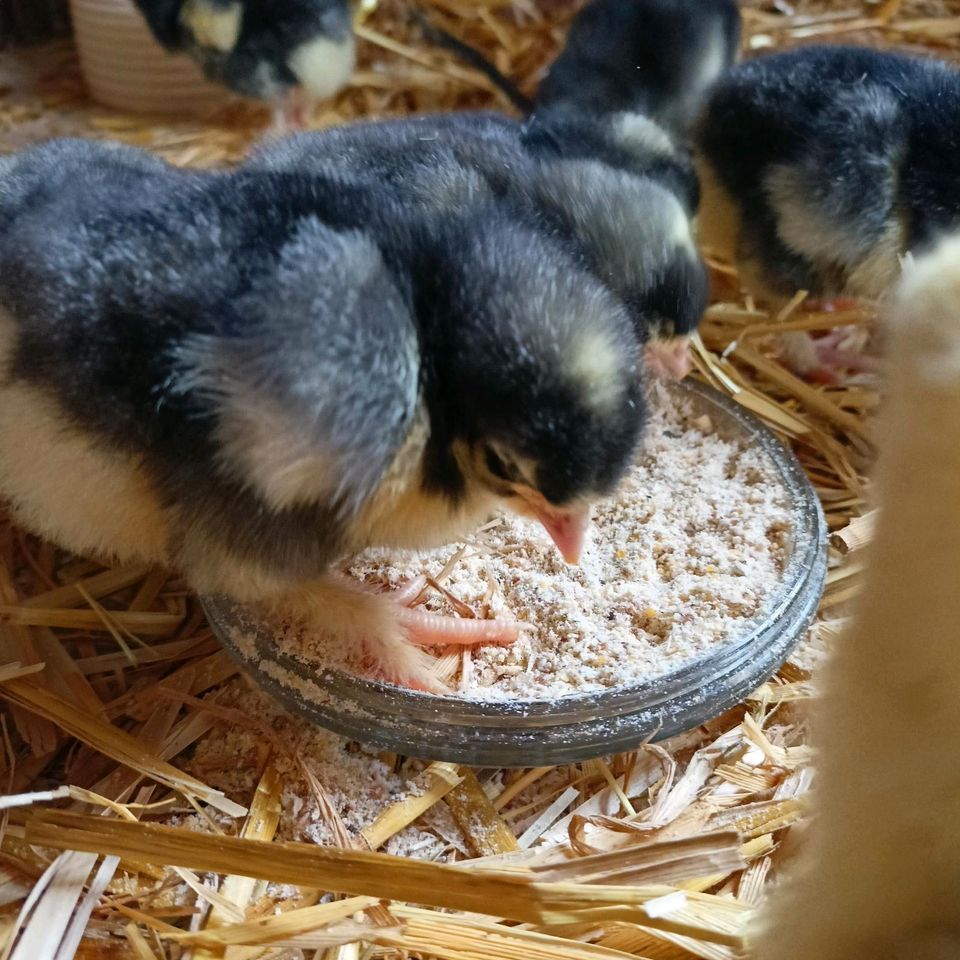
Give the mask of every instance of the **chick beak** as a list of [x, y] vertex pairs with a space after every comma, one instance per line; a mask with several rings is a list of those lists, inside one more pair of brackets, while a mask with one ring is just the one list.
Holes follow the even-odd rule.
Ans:
[[690, 338], [685, 336], [672, 338], [668, 340], [654, 340], [647, 345], [645, 352], [647, 366], [659, 379], [676, 380], [682, 380], [690, 371], [692, 366]]
[[534, 509], [535, 515], [555, 544], [566, 562], [575, 566], [579, 562], [590, 517], [590, 506], [584, 506], [563, 510], [555, 509], [549, 506], [540, 506]]

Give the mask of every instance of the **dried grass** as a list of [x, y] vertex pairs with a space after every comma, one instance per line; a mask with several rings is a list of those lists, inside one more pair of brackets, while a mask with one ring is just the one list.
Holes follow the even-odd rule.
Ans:
[[[269, 762], [274, 746], [264, 737], [259, 784], [251, 796], [228, 797], [181, 770], [186, 751], [213, 728], [256, 723], [216, 704], [218, 691], [236, 672], [210, 637], [196, 604], [173, 574], [140, 568], [109, 570], [93, 560], [69, 558], [4, 523], [0, 527], [0, 692], [4, 722], [0, 775], [10, 797], [0, 821], [0, 938], [8, 957], [140, 960], [189, 956], [232, 960], [409, 956], [471, 960], [535, 956], [560, 960], [642, 957], [652, 960], [733, 960], [753, 911], [790, 847], [790, 827], [806, 818], [812, 756], [805, 743], [805, 710], [818, 691], [802, 652], [744, 705], [696, 731], [606, 762], [503, 773], [435, 764], [421, 771], [421, 789], [352, 836], [305, 767], [303, 773], [338, 847], [280, 843], [275, 837], [283, 784]], [[805, 312], [799, 295], [791, 310], [773, 316], [740, 292], [732, 265], [712, 260], [715, 297], [694, 352], [699, 375], [736, 398], [793, 446], [822, 499], [835, 544], [820, 639], [836, 638], [862, 579], [856, 551], [871, 535], [867, 470], [872, 456], [870, 420], [879, 396], [870, 382], [823, 389], [799, 381], [777, 362], [770, 333], [872, 323], [870, 308], [827, 315]], [[204, 123], [157, 123], [104, 111], [87, 103], [70, 48], [54, 47], [28, 58], [0, 58], [0, 145], [9, 150], [57, 133], [109, 137], [152, 149], [176, 164], [208, 167], [236, 162], [261, 133], [268, 117], [259, 106], [232, 104]], [[507, 105], [485, 77], [424, 44], [399, 0], [361, 5], [359, 68], [351, 86], [313, 116], [318, 127], [360, 116]], [[960, 4], [935, 0], [808, 2], [747, 5], [745, 48], [756, 51], [816, 40], [903, 46], [952, 57], [960, 50]], [[576, 0], [421, 0], [430, 19], [485, 52], [529, 95], [560, 43]], [[427, 810], [449, 811], [468, 841], [469, 856], [450, 848], [442, 864], [370, 853]], [[206, 814], [199, 829], [161, 827], [152, 822], [160, 812], [187, 802]], [[167, 897], [189, 868], [210, 874], [185, 908]], [[354, 896], [320, 902], [329, 893]]]

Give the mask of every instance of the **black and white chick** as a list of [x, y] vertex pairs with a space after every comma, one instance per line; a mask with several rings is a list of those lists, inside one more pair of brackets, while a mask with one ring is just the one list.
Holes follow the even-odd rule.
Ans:
[[697, 327], [708, 298], [706, 269], [694, 243], [691, 219], [696, 202], [696, 182], [688, 159], [659, 127], [641, 115], [619, 115], [595, 120], [571, 115], [524, 125], [494, 113], [456, 113], [388, 121], [363, 122], [291, 137], [265, 145], [248, 160], [248, 169], [323, 172], [350, 171], [390, 190], [399, 201], [433, 216], [468, 215], [472, 207], [494, 204], [560, 244], [627, 306], [637, 338], [652, 347], [648, 352], [650, 367], [676, 377], [684, 373], [686, 337]]
[[699, 188], [687, 142], [696, 116], [712, 84], [734, 63], [739, 49], [741, 22], [736, 0], [593, 0], [574, 18], [564, 48], [540, 86], [523, 138], [527, 149], [539, 157], [545, 170], [538, 187], [566, 229], [578, 232], [593, 268], [602, 271], [640, 322], [653, 326], [647, 353], [651, 368], [669, 376], [682, 377], [689, 369], [689, 336], [695, 332], [707, 303], [709, 288], [706, 268], [693, 239], [692, 223], [698, 211]]
[[528, 201], [540, 210], [552, 229], [569, 238], [591, 270], [624, 300], [645, 347], [648, 368], [661, 377], [679, 380], [690, 371], [689, 341], [699, 325], [709, 299], [709, 275], [695, 240], [694, 225], [700, 191], [688, 153], [661, 127], [641, 112], [621, 112], [593, 117], [581, 112], [552, 110], [536, 113], [523, 130], [524, 148], [537, 159], [538, 173], [527, 186]]
[[134, 0], [155, 37], [168, 50], [186, 52], [198, 62], [207, 77], [241, 95], [274, 103], [282, 127], [303, 127], [306, 98], [329, 98], [344, 85], [356, 64], [350, 0]]
[[518, 632], [513, 622], [440, 618], [405, 606], [408, 597], [372, 592], [340, 575], [345, 558], [369, 546], [421, 548], [456, 539], [502, 507], [540, 520], [568, 561], [580, 552], [592, 502], [610, 493], [631, 462], [645, 418], [637, 344], [623, 306], [558, 244], [491, 208], [474, 208], [469, 218], [411, 217], [384, 192], [349, 177], [253, 172], [205, 174], [174, 169], [133, 148], [83, 141], [55, 141], [0, 161], [0, 492], [22, 524], [71, 551], [178, 567], [196, 590], [267, 605], [366, 653], [374, 675], [424, 688], [436, 687], [422, 645], [513, 642]]
[[679, 137], [685, 137], [710, 87], [735, 61], [740, 45], [741, 21], [737, 0], [592, 0], [574, 18], [564, 48], [541, 83], [536, 99], [537, 111], [556, 106], [575, 107], [588, 114], [639, 112]]
[[341, 164], [389, 183], [419, 204], [470, 204], [481, 185], [566, 243], [628, 306], [639, 336], [647, 346], [648, 369], [668, 378], [683, 377], [690, 368], [689, 339], [699, 323], [709, 295], [707, 271], [693, 240], [692, 222], [697, 210], [699, 189], [686, 141], [690, 125], [711, 84], [736, 59], [740, 35], [740, 12], [735, 0], [593, 0], [575, 18], [566, 45], [546, 77], [532, 106], [484, 56], [427, 22], [425, 35], [482, 68], [528, 117], [523, 126], [496, 114], [465, 113], [403, 121], [389, 125], [357, 125], [273, 146], [255, 157], [254, 165], [296, 169], [305, 165]]
[[[927, 249], [942, 233], [960, 228], [960, 164], [957, 131], [960, 127], [960, 72], [945, 63], [859, 47], [811, 46], [742, 63], [720, 80], [710, 96], [697, 132], [698, 161], [704, 192], [700, 224], [702, 241], [737, 262], [744, 282], [754, 294], [777, 306], [802, 289], [818, 300], [854, 298], [883, 299], [899, 279], [903, 256]], [[815, 342], [803, 336], [789, 338], [788, 357], [801, 373], [828, 380], [832, 369], [856, 360], [836, 353], [834, 337]]]
[[[416, 182], [418, 202], [428, 202], [433, 165], [433, 183], [458, 181], [466, 186], [476, 172], [494, 189], [572, 245], [588, 266], [626, 302], [647, 350], [649, 370], [671, 377], [682, 377], [689, 369], [689, 338], [699, 323], [708, 299], [708, 273], [693, 240], [692, 222], [698, 207], [698, 183], [686, 141], [693, 120], [711, 84], [734, 62], [739, 45], [740, 17], [736, 0], [594, 0], [575, 18], [565, 46], [543, 83], [524, 127], [491, 114], [463, 114], [403, 123], [384, 130], [354, 126], [313, 145], [323, 159], [371, 165], [358, 155], [374, 156], [377, 176]], [[309, 161], [310, 143], [302, 141], [272, 150], [268, 156], [292, 166]], [[431, 29], [443, 44], [459, 51], [464, 44]], [[487, 64], [502, 90], [511, 90], [510, 82]], [[530, 105], [515, 91], [512, 98], [523, 111]], [[482, 57], [473, 50], [470, 63]]]

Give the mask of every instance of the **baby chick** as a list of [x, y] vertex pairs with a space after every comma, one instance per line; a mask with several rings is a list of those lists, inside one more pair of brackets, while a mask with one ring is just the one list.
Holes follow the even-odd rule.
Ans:
[[185, 51], [199, 63], [207, 77], [244, 96], [277, 103], [285, 125], [303, 126], [303, 94], [322, 99], [336, 94], [354, 69], [355, 55], [349, 0], [135, 0], [157, 40], [170, 51]]
[[[960, 73], [944, 63], [856, 47], [806, 47], [737, 65], [713, 90], [698, 128], [697, 141], [704, 194], [700, 225], [703, 242], [737, 261], [743, 280], [754, 293], [777, 305], [802, 289], [817, 298], [860, 297], [882, 299], [900, 276], [900, 260], [906, 253], [926, 249], [942, 232], [960, 226], [960, 183], [954, 131], [960, 121]], [[793, 337], [790, 356], [802, 372], [819, 374], [818, 366], [832, 359], [833, 343], [829, 338], [818, 348], [807, 339]]]
[[511, 622], [436, 618], [349, 582], [336, 572], [350, 554], [373, 545], [422, 548], [460, 537], [501, 506], [540, 520], [569, 561], [579, 554], [591, 502], [610, 492], [631, 461], [644, 419], [637, 344], [623, 306], [550, 238], [508, 218], [499, 207], [475, 208], [470, 217], [418, 217], [366, 182], [348, 177], [245, 171], [230, 174], [183, 172], [131, 148], [81, 141], [58, 141], [0, 160], [0, 491], [22, 523], [69, 550], [179, 567], [195, 589], [263, 603], [342, 644], [361, 645], [381, 678], [433, 687], [422, 645], [512, 642], [518, 630]]
[[[689, 369], [689, 341], [707, 304], [707, 271], [692, 239], [691, 222], [698, 204], [698, 183], [684, 139], [711, 82], [734, 61], [739, 42], [740, 12], [733, 0], [594, 0], [576, 17], [564, 49], [545, 79], [525, 128], [492, 114], [464, 114], [373, 128], [352, 127], [333, 138], [282, 146], [257, 162], [284, 162], [291, 168], [310, 160], [358, 165], [409, 190], [412, 182], [417, 203], [436, 203], [439, 196], [449, 200], [451, 182], [462, 185], [455, 202], [469, 202], [478, 179], [552, 233], [559, 236], [626, 302], [647, 350], [649, 368], [665, 376], [682, 377]], [[426, 35], [481, 67], [526, 112], [527, 102], [491, 63], [456, 39], [427, 23]]]
[[689, 218], [696, 201], [696, 183], [689, 162], [657, 125], [638, 115], [618, 115], [598, 121], [560, 113], [525, 126], [493, 113], [458, 113], [373, 123], [361, 123], [293, 137], [267, 145], [248, 161], [249, 168], [315, 172], [346, 170], [389, 188], [400, 201], [439, 217], [453, 210], [466, 217], [473, 206], [495, 202], [536, 230], [556, 238], [626, 304], [641, 342], [687, 336], [699, 322], [707, 297], [706, 271], [693, 243]]
[[[605, 260], [614, 285], [637, 316], [653, 314], [669, 318], [650, 340], [647, 353], [651, 369], [682, 377], [689, 368], [689, 337], [696, 329], [707, 301], [708, 284], [705, 266], [691, 239], [690, 222], [697, 210], [700, 190], [685, 143], [693, 121], [712, 83], [733, 64], [739, 47], [741, 15], [734, 0], [593, 0], [575, 17], [564, 48], [541, 85], [525, 139], [531, 150], [566, 161], [554, 190], [562, 190], [576, 163], [594, 162], [588, 176], [593, 189], [573, 190], [569, 216], [592, 227], [595, 264]], [[641, 200], [635, 192], [653, 182], [670, 193], [680, 206]], [[600, 213], [596, 205], [615, 205], [619, 179], [621, 201], [634, 220], [628, 224], [624, 211]], [[660, 275], [656, 285], [645, 290], [641, 278]], [[659, 248], [657, 266], [650, 262], [652, 252]]]
[[734, 63], [739, 46], [741, 23], [736, 0], [594, 0], [582, 9], [572, 23], [564, 48], [542, 82], [537, 97], [537, 110], [561, 104], [592, 114], [639, 112], [678, 135], [686, 134], [711, 84]]
[[682, 378], [689, 370], [689, 337], [695, 332], [708, 302], [709, 282], [705, 265], [695, 243], [692, 226], [698, 203], [698, 186], [689, 157], [658, 124], [641, 113], [629, 112], [592, 117], [580, 112], [553, 109], [534, 115], [523, 133], [524, 146], [539, 160], [539, 171], [528, 191], [556, 231], [571, 238], [592, 270], [623, 299], [646, 346], [648, 367], [663, 377]]

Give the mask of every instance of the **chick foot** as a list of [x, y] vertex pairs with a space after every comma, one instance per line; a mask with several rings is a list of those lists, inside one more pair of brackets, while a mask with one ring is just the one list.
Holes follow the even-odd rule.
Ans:
[[[840, 385], [848, 373], [874, 372], [878, 366], [875, 359], [849, 348], [849, 328], [837, 327], [824, 336], [818, 338], [806, 331], [792, 331], [779, 336], [782, 358], [793, 372], [811, 382], [832, 386]], [[854, 297], [840, 297], [805, 299], [800, 309], [805, 314], [822, 314], [841, 313], [857, 310], [864, 302]]]
[[424, 610], [411, 607], [422, 591], [423, 584], [415, 581], [395, 592], [380, 592], [342, 576], [329, 575], [317, 581], [301, 586], [277, 599], [274, 605], [278, 613], [293, 616], [307, 628], [341, 647], [358, 651], [367, 675], [382, 681], [423, 691], [441, 693], [447, 690], [434, 673], [435, 659], [423, 647], [492, 644], [506, 645], [515, 641], [519, 634], [518, 626], [508, 621], [474, 620], [436, 615]]
[[272, 132], [278, 136], [282, 136], [298, 132], [306, 131], [310, 125], [310, 115], [309, 102], [305, 94], [300, 90], [295, 88], [286, 95], [283, 100], [275, 105], [273, 112]]
[[845, 346], [849, 332], [841, 327], [818, 339], [803, 331], [793, 331], [780, 335], [781, 353], [788, 365], [794, 372], [811, 382], [832, 386], [841, 385], [846, 373], [875, 372], [878, 367], [876, 359]]
[[[400, 607], [398, 621], [405, 631], [411, 643], [418, 647], [464, 647], [484, 645], [505, 646], [514, 643], [519, 635], [519, 626], [512, 621], [462, 618], [439, 615], [415, 606], [426, 585], [426, 578], [420, 577], [387, 595], [392, 602]], [[431, 674], [432, 687], [407, 683], [421, 689], [436, 692], [435, 687], [445, 690]]]
[[826, 335], [815, 340], [814, 347], [816, 355], [824, 367], [835, 370], [844, 369], [854, 373], [875, 372], [878, 368], [877, 358], [849, 348], [849, 331], [843, 328], [837, 328]]

